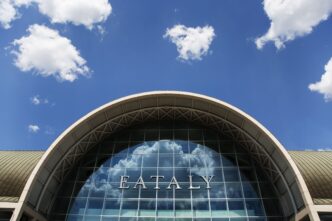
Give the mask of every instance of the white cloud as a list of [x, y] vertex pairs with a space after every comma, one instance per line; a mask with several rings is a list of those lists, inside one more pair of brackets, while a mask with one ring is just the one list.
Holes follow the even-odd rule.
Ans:
[[90, 29], [93, 29], [94, 24], [104, 22], [108, 17], [111, 14], [112, 8], [108, 1], [109, 0], [71, 0], [67, 1], [61, 0], [34, 0], [38, 5], [39, 11], [43, 14], [47, 15], [53, 23], [72, 23], [75, 25], [83, 25]]
[[29, 125], [28, 126], [28, 131], [32, 133], [37, 133], [40, 129], [38, 125], [31, 124]]
[[32, 96], [34, 97], [30, 98], [31, 103], [35, 105], [39, 105], [41, 102], [40, 97], [39, 99], [39, 95], [35, 95], [37, 96]]
[[324, 96], [325, 101], [329, 101], [332, 100], [332, 59], [331, 57], [329, 61], [325, 66], [325, 73], [321, 76], [321, 80], [315, 83], [310, 84], [309, 87], [310, 90], [313, 91], [323, 94]]
[[11, 27], [10, 23], [18, 17], [18, 13], [15, 7], [10, 0], [1, 0], [0, 3], [0, 22], [2, 27], [6, 29], [8, 29]]
[[35, 105], [44, 104], [48, 104], [49, 102], [49, 100], [45, 98], [40, 97], [39, 95], [36, 95], [30, 98], [31, 103]]
[[270, 41], [273, 41], [276, 47], [279, 49], [283, 47], [285, 42], [293, 40], [297, 37], [303, 36], [308, 34], [312, 32], [313, 28], [323, 21], [327, 19], [329, 15], [332, 11], [332, 0], [264, 0], [264, 9], [267, 15], [271, 21], [269, 30], [262, 36], [256, 39], [256, 45], [258, 49], [263, 48], [266, 43]]
[[60, 0], [0, 0], [0, 22], [3, 27], [7, 29], [10, 28], [10, 23], [14, 20], [19, 17], [18, 8], [22, 6], [27, 6], [27, 7], [33, 3], [38, 6], [39, 12], [49, 17], [52, 23], [71, 23], [75, 25], [83, 25], [89, 29], [93, 28], [95, 24], [105, 22], [112, 11], [112, 8], [108, 1], [108, 0], [73, 0], [68, 1]]
[[8, 29], [11, 27], [11, 22], [19, 18], [20, 16], [19, 11], [18, 13], [18, 8], [22, 6], [29, 6], [32, 1], [30, 0], [0, 0], [0, 23], [3, 28]]
[[58, 31], [54, 30], [42, 25], [35, 24], [30, 26], [28, 29], [29, 34], [19, 39], [14, 40], [12, 44], [18, 47], [11, 52], [16, 56], [14, 63], [20, 70], [25, 72], [33, 70], [38, 75], [45, 77], [53, 76], [60, 81], [68, 81], [72, 82], [77, 79], [80, 75], [85, 76], [89, 76], [89, 68], [85, 65], [86, 61], [81, 57], [79, 51], [72, 45], [70, 40], [59, 35]]
[[176, 25], [170, 29], [167, 29], [163, 37], [165, 38], [169, 38], [171, 42], [177, 45], [177, 50], [179, 54], [178, 58], [184, 60], [201, 60], [203, 56], [207, 54], [210, 46], [215, 36], [214, 30], [212, 26], [197, 27], [195, 28], [191, 27], [187, 27], [183, 25]]

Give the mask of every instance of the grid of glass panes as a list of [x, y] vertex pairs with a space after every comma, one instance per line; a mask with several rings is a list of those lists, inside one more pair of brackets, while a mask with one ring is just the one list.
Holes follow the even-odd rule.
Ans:
[[[52, 218], [53, 220], [88, 221], [156, 220], [181, 220], [185, 221], [196, 220], [203, 221], [220, 220], [224, 221], [283, 220], [272, 186], [263, 174], [251, 160], [247, 153], [234, 142], [222, 137], [210, 130], [187, 126], [179, 128], [158, 127], [129, 130], [104, 142], [86, 156], [77, 169], [72, 174], [64, 185], [58, 196]], [[120, 189], [120, 176], [128, 176], [127, 181], [124, 185], [130, 188]], [[172, 177], [175, 177], [181, 189], [176, 189], [177, 185], [171, 185], [171, 189], [167, 188], [170, 184]], [[208, 190], [207, 184], [201, 176], [213, 176]], [[156, 179], [150, 176], [164, 176], [157, 182], [160, 189], [156, 189]], [[135, 185], [140, 177], [144, 180], [145, 188], [141, 185]], [[192, 189], [190, 189], [189, 176], [192, 176]]]

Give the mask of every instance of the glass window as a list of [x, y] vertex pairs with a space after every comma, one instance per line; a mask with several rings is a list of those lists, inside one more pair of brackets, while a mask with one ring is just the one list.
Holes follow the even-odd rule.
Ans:
[[204, 186], [206, 185], [203, 183], [198, 183], [193, 186], [200, 186], [200, 189], [193, 189], [192, 192], [192, 197], [195, 198], [200, 199], [204, 199], [208, 198], [208, 188], [207, 190]]
[[119, 215], [120, 207], [120, 199], [113, 200], [107, 199], [106, 198], [103, 212], [103, 215], [117, 216]]
[[140, 202], [139, 211], [139, 215], [142, 216], [155, 216], [156, 210], [156, 201], [155, 199], [152, 199], [148, 200], [141, 200]]
[[210, 170], [209, 175], [213, 175], [213, 181], [216, 182], [220, 182], [224, 181], [224, 177], [222, 168], [212, 168], [214, 169]]
[[135, 216], [137, 215], [138, 201], [136, 200], [124, 200], [122, 201], [121, 216], [126, 216], [124, 217], [130, 216], [128, 217]]
[[211, 188], [209, 189], [210, 193], [210, 198], [224, 198], [226, 197], [225, 190], [225, 184], [223, 183], [211, 183]]
[[188, 168], [189, 167], [189, 163], [191, 155], [189, 154], [174, 154], [174, 167]]
[[85, 214], [90, 215], [101, 215], [102, 213], [103, 203], [103, 199], [98, 199], [90, 198], [88, 201], [87, 207], [85, 213]]
[[[277, 198], [270, 183], [264, 174], [238, 144], [225, 138], [213, 131], [183, 124], [175, 124], [171, 121], [166, 125], [149, 123], [148, 128], [131, 129], [118, 135], [114, 135], [99, 145], [83, 158], [79, 166], [72, 171], [70, 177], [66, 180], [54, 205], [52, 217], [62, 217], [61, 220], [84, 221], [90, 220], [95, 221], [153, 221], [157, 219], [163, 221], [232, 221], [253, 220], [262, 221], [282, 218]], [[164, 176], [157, 179], [150, 176]]]
[[196, 218], [197, 217], [210, 217], [210, 214], [209, 203], [208, 203], [204, 200], [197, 200], [193, 201], [193, 210]]
[[228, 213], [226, 200], [211, 200], [210, 205], [211, 203], [211, 207], [212, 217], [216, 218], [217, 217], [228, 217]]
[[190, 196], [191, 192], [189, 188], [189, 184], [187, 183], [179, 183], [179, 184], [181, 187], [181, 189], [176, 189], [175, 192], [175, 197], [176, 199], [180, 199], [184, 198], [186, 199], [190, 199], [191, 195]]
[[[140, 197], [143, 198], [156, 198], [156, 190], [154, 189], [155, 187], [155, 183], [145, 183], [146, 187], [147, 188], [142, 188], [144, 187], [140, 185]], [[125, 189], [124, 191], [126, 191]]]
[[[126, 183], [128, 184], [126, 185], [130, 187], [128, 188], [123, 191], [120, 192], [123, 192], [122, 198], [123, 197], [125, 199], [131, 199], [138, 198], [139, 196], [139, 192], [138, 190], [133, 188], [134, 187], [136, 183], [132, 182], [128, 182], [130, 183]], [[116, 191], [116, 190], [117, 189], [113, 190]], [[117, 191], [119, 192], [121, 191]]]
[[264, 214], [262, 204], [260, 200], [246, 200], [246, 204], [247, 212], [248, 216], [263, 216]]
[[143, 155], [143, 167], [157, 167], [158, 157], [159, 156], [155, 153], [148, 153], [150, 154]]
[[188, 182], [188, 168], [175, 168], [174, 170], [174, 174], [178, 182]]
[[172, 168], [173, 166], [173, 155], [175, 154], [171, 153], [161, 153], [163, 154], [159, 154], [159, 167], [163, 167]]
[[191, 201], [187, 200], [176, 200], [175, 203], [175, 216], [178, 217], [191, 217], [193, 216], [191, 208]]
[[243, 187], [243, 191], [245, 198], [259, 198], [258, 186], [257, 183], [249, 182], [244, 182], [242, 183]]
[[246, 214], [244, 204], [242, 200], [230, 200], [229, 202], [228, 200], [229, 214], [231, 216], [246, 216]]
[[239, 181], [239, 177], [238, 170], [237, 168], [225, 168], [224, 170], [224, 174], [225, 180], [226, 182], [230, 182]]
[[226, 183], [226, 186], [227, 198], [241, 198], [243, 197], [242, 192], [242, 188], [241, 183], [237, 182], [238, 183]]
[[169, 185], [169, 183], [163, 182], [162, 182], [160, 183], [159, 184], [160, 189], [158, 191], [158, 198], [165, 198], [170, 199], [168, 198], [173, 198], [173, 194], [176, 192], [172, 190], [174, 189], [167, 189]]
[[157, 216], [160, 217], [174, 217], [173, 201], [171, 200], [158, 200], [157, 205]]
[[[151, 176], [156, 176], [157, 174], [157, 169], [156, 167], [154, 168], [146, 168], [143, 170], [142, 171], [142, 177], [145, 182], [150, 182], [152, 181]], [[138, 180], [136, 179], [132, 179], [136, 182]], [[136, 177], [138, 176], [133, 176]]]
[[209, 164], [208, 162], [207, 166], [212, 167], [222, 167], [221, 157], [220, 154], [212, 154], [211, 157], [211, 161], [209, 161]]

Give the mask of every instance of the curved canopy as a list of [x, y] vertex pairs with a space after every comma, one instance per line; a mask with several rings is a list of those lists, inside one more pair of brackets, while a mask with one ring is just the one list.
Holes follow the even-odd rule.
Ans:
[[23, 205], [27, 203], [35, 210], [47, 215], [61, 183], [80, 157], [105, 138], [118, 131], [138, 123], [153, 120], [184, 120], [200, 124], [214, 129], [235, 139], [242, 144], [256, 161], [261, 164], [278, 190], [285, 215], [290, 216], [296, 214], [301, 208], [306, 207], [311, 211], [312, 201], [306, 185], [300, 173], [292, 159], [284, 148], [270, 132], [254, 119], [240, 110], [222, 101], [209, 97], [197, 94], [173, 91], [161, 91], [138, 94], [119, 99], [102, 106], [83, 117], [71, 126], [57, 138], [47, 151], [32, 173], [25, 187], [20, 199], [21, 204], [20, 213], [22, 212]]

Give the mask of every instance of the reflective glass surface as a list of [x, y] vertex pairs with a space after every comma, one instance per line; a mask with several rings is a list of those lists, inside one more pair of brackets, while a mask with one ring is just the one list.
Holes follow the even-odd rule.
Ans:
[[229, 221], [234, 220], [283, 220], [279, 206], [279, 202], [273, 191], [273, 187], [244, 150], [234, 142], [212, 131], [189, 125], [175, 125], [170, 126], [159, 125], [146, 128], [130, 129], [105, 141], [86, 155], [70, 175], [58, 195], [52, 214], [51, 220], [85, 221], [96, 220], [120, 221], [125, 220], [181, 220], [185, 221], [194, 220], [210, 221], [215, 220]]

